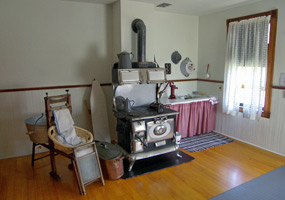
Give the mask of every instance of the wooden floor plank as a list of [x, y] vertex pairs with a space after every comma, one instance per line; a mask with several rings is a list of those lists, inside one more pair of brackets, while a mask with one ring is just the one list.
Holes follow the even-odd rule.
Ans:
[[71, 161], [60, 156], [56, 156], [57, 171], [61, 178], [61, 182], [57, 182], [49, 176], [50, 166], [48, 157], [35, 162], [34, 168], [30, 164], [31, 156], [25, 156], [0, 160], [0, 199], [10, 200], [21, 199], [54, 200], [59, 199], [82, 200], [97, 199], [95, 200], [108, 199], [153, 199], [157, 200], [162, 199], [208, 199], [275, 169], [285, 164], [285, 158], [267, 151], [258, 148], [235, 140], [234, 142], [194, 153], [184, 152], [194, 157], [194, 161], [133, 178], [125, 180], [121, 179], [113, 181], [109, 180], [105, 180], [105, 186], [101, 185], [100, 181], [94, 183], [86, 187], [87, 195], [83, 196], [79, 194], [75, 176], [73, 171], [69, 170], [67, 166]]

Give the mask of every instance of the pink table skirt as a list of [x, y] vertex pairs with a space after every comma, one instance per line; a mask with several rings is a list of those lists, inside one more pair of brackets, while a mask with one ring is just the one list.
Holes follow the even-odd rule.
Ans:
[[183, 138], [184, 137], [189, 137], [191, 136], [209, 132], [215, 129], [216, 115], [216, 105], [212, 105], [209, 101], [200, 101], [202, 102], [197, 102], [182, 104], [178, 104], [169, 106], [169, 108], [178, 111], [180, 114], [177, 115], [176, 124], [176, 131], [180, 132]]

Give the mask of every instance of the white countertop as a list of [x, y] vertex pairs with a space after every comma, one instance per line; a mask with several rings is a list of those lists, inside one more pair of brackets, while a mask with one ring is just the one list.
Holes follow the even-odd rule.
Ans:
[[169, 105], [182, 104], [195, 102], [206, 101], [211, 100], [209, 99], [214, 98], [214, 96], [199, 96], [201, 97], [196, 97], [189, 99], [185, 99], [177, 97], [176, 99], [169, 99], [164, 97], [163, 99], [163, 96], [160, 100], [160, 104], [161, 103], [165, 105]]

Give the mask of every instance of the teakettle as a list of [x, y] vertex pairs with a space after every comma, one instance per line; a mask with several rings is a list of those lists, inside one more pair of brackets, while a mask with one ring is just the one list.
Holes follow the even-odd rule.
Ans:
[[[124, 51], [119, 54], [117, 54], [117, 55], [119, 59], [118, 68], [121, 69], [131, 69], [132, 67], [132, 65], [131, 60], [133, 58], [133, 54], [131, 53], [129, 53], [125, 51]], [[132, 58], [131, 57], [132, 54]]]
[[121, 96], [117, 96], [116, 98], [115, 96], [115, 101], [117, 110], [120, 111], [131, 112], [132, 108], [132, 107], [135, 103], [135, 101], [133, 100], [129, 100], [127, 97], [125, 100], [125, 98]]
[[135, 103], [135, 101], [134, 100], [130, 100], [127, 98], [126, 97], [124, 106], [125, 112], [131, 112], [132, 110], [132, 108]]

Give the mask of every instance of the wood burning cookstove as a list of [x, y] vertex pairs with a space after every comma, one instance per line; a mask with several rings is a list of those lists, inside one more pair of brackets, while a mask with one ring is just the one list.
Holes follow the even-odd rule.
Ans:
[[115, 63], [112, 70], [112, 81], [114, 93], [113, 104], [114, 102], [114, 111], [117, 123], [118, 144], [128, 153], [127, 157], [129, 161], [129, 171], [131, 171], [135, 161], [175, 151], [177, 152], [177, 156], [181, 157], [179, 153], [175, 138], [176, 126], [176, 115], [179, 112], [163, 107], [159, 102], [159, 97], [158, 92], [161, 85], [167, 82], [165, 73], [165, 69], [161, 68], [154, 62], [145, 62], [145, 26], [142, 20], [137, 19], [133, 21], [132, 26], [134, 32], [138, 33], [138, 62], [132, 62], [132, 68], [121, 66]]
[[175, 131], [176, 115], [178, 112], [165, 108], [160, 112], [148, 106], [137, 106], [132, 109], [132, 112], [127, 113], [125, 112], [116, 111], [115, 114], [117, 121], [118, 144], [124, 149], [128, 152], [128, 158], [130, 163], [129, 167], [129, 171], [131, 171], [133, 165], [136, 160], [142, 159], [166, 153], [173, 152], [178, 150], [178, 146], [175, 139]]

